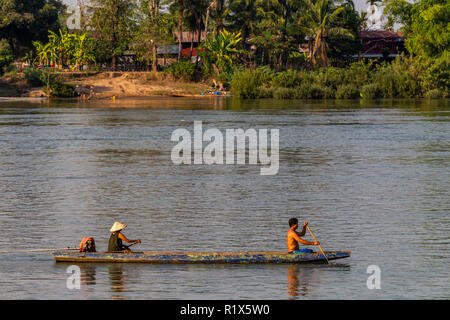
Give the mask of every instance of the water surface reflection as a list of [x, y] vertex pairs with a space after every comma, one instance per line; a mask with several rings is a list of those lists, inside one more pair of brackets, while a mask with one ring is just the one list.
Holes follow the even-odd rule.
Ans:
[[[263, 100], [155, 98], [110, 102], [100, 101], [83, 104], [64, 101], [18, 102], [0, 101], [0, 220], [3, 238], [14, 240], [4, 250], [76, 246], [83, 236], [94, 236], [98, 250], [106, 250], [110, 228], [115, 219], [127, 222], [129, 236], [142, 239], [139, 251], [285, 251], [288, 218], [294, 216], [309, 223], [325, 250], [352, 250], [346, 265], [253, 266], [81, 265], [83, 291], [67, 290], [65, 266], [55, 265], [50, 255], [3, 256], [0, 265], [0, 298], [33, 299], [45, 298], [92, 299], [361, 299], [448, 298], [450, 254], [449, 250], [450, 148], [450, 112], [447, 101], [386, 100], [368, 103], [341, 101], [289, 101]], [[280, 168], [277, 176], [263, 177], [255, 166], [209, 166], [205, 165], [175, 166], [170, 159], [172, 131], [179, 128], [193, 129], [193, 121], [202, 120], [206, 128], [280, 128]], [[373, 264], [382, 268], [382, 290], [368, 290], [366, 267]]]

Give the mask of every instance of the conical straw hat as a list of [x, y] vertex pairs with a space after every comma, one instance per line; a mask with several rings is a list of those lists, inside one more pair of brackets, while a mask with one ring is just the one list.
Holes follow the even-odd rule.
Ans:
[[119, 231], [125, 228], [126, 228], [127, 225], [117, 221], [115, 222], [114, 223], [112, 227], [111, 226], [110, 232], [114, 232]]

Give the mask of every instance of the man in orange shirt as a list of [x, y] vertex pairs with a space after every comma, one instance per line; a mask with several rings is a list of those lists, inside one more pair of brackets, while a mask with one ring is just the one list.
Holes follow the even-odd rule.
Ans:
[[312, 242], [304, 240], [300, 237], [304, 236], [306, 232], [306, 226], [309, 224], [306, 222], [304, 222], [303, 227], [301, 232], [296, 232], [296, 231], [298, 227], [298, 219], [296, 218], [290, 218], [289, 223], [290, 229], [287, 234], [287, 240], [288, 252], [291, 253], [297, 253], [314, 252], [310, 249], [299, 249], [299, 242], [305, 245], [317, 245], [321, 244], [318, 241]]

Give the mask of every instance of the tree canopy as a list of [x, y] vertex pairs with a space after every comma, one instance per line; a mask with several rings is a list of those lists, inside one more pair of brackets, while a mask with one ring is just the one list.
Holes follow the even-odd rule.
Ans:
[[12, 51], [15, 56], [23, 55], [31, 49], [33, 41], [47, 41], [48, 30], [57, 31], [60, 27], [59, 15], [66, 9], [61, 0], [0, 0], [0, 39], [7, 39], [10, 45]]
[[448, 54], [448, 50], [450, 42], [450, 31], [449, 27], [450, 15], [450, 2], [447, 0], [421, 0], [411, 3], [405, 0], [385, 0], [386, 10], [389, 20], [390, 27], [395, 23], [400, 23], [403, 25], [401, 29], [405, 37], [405, 44], [408, 51], [418, 56], [438, 58]]

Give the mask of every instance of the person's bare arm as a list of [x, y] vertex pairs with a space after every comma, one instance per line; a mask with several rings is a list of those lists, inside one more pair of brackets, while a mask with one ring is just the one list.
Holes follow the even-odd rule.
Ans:
[[141, 240], [137, 239], [139, 240], [130, 240], [125, 237], [122, 233], [119, 233], [118, 237], [122, 240], [128, 242], [128, 243], [135, 242], [141, 243]]
[[319, 245], [319, 242], [315, 241], [317, 242], [309, 242], [311, 241], [304, 240], [301, 238], [296, 234], [293, 235], [296, 241], [301, 243], [305, 245]]
[[297, 233], [299, 236], [304, 236], [306, 233], [306, 227], [308, 223], [306, 222], [305, 221], [302, 229], [302, 231]]

